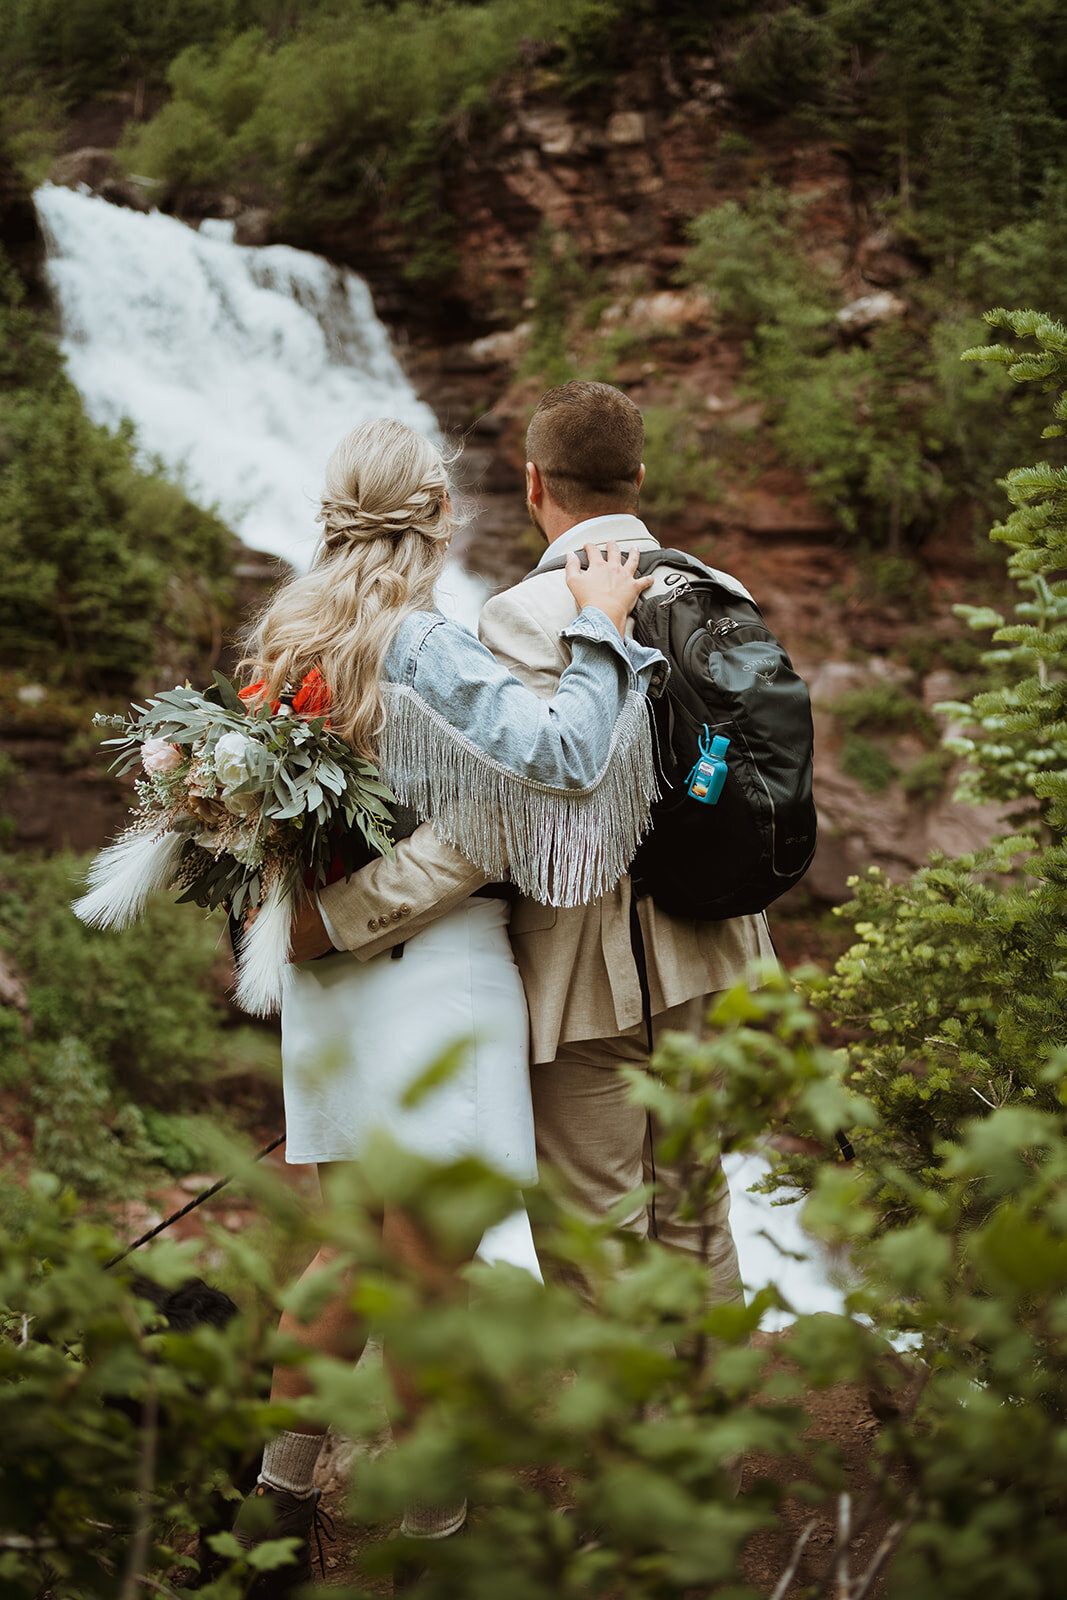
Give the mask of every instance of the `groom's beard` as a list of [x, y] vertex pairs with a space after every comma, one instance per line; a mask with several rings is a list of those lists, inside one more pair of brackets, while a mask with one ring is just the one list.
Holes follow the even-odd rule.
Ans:
[[549, 541], [543, 522], [528, 496], [526, 502], [526, 508], [531, 522], [535, 529], [547, 545]]

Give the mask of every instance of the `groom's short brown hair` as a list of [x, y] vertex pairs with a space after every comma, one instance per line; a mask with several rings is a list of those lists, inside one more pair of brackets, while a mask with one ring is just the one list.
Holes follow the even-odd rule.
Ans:
[[638, 484], [644, 441], [643, 421], [638, 407], [619, 389], [601, 382], [574, 381], [546, 391], [535, 410], [526, 434], [526, 458], [536, 465], [555, 503], [569, 512], [590, 515], [620, 510], [635, 511], [638, 503]]

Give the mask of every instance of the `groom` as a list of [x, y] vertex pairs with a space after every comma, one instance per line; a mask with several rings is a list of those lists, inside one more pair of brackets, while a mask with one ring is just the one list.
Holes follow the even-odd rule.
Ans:
[[[679, 1175], [656, 1156], [654, 1126], [628, 1096], [621, 1064], [648, 1065], [649, 1053], [638, 974], [631, 943], [632, 881], [626, 876], [611, 892], [589, 905], [558, 910], [521, 897], [513, 907], [509, 933], [528, 998], [531, 1026], [531, 1078], [538, 1156], [560, 1171], [577, 1203], [600, 1216], [653, 1178], [658, 1192], [653, 1206], [639, 1200], [623, 1218], [624, 1227], [701, 1257], [707, 1269], [709, 1301], [728, 1301], [741, 1295], [725, 1184], [710, 1216], [687, 1218], [679, 1213]], [[541, 565], [591, 543], [651, 551], [659, 546], [636, 513], [644, 474], [642, 414], [622, 392], [606, 384], [573, 381], [543, 395], [527, 432], [526, 492], [530, 517], [547, 544]], [[335, 945], [366, 959], [405, 939], [482, 887], [485, 877], [425, 824], [398, 846], [395, 861], [377, 860], [351, 879], [321, 890], [320, 902], [330, 933], [312, 905], [296, 929], [295, 959], [309, 959]], [[646, 957], [654, 1042], [665, 1030], [699, 1031], [712, 996], [742, 979], [750, 961], [773, 954], [763, 915], [700, 923], [670, 917], [642, 895], [636, 905]], [[538, 695], [550, 700], [570, 656], [560, 634], [577, 612], [562, 571], [544, 571], [487, 602], [480, 618], [479, 635], [500, 661]], [[653, 595], [665, 587], [665, 569], [658, 569]]]

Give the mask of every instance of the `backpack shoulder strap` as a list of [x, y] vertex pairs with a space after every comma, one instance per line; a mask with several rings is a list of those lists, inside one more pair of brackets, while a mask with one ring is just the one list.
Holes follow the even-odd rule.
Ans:
[[[560, 555], [546, 561], [542, 561], [539, 565], [524, 575], [521, 581], [525, 582], [549, 572], [564, 571], [566, 564], [567, 555]], [[584, 568], [588, 566], [588, 559], [583, 552], [577, 552], [581, 564]]]
[[673, 548], [660, 548], [653, 551], [642, 553], [639, 559], [639, 570], [642, 576], [664, 566], [688, 572], [697, 577], [705, 578], [716, 576], [706, 565], [687, 553]]
[[[703, 577], [711, 576], [709, 569], [684, 552], [671, 549], [657, 549], [644, 552], [639, 557], [638, 569], [643, 576], [663, 564], [681, 568]], [[523, 581], [540, 576], [546, 573], [565, 570], [567, 555], [558, 555], [547, 561], [543, 561], [534, 569], [525, 575]], [[583, 570], [588, 567], [588, 558], [584, 550], [576, 552]], [[620, 553], [624, 561], [628, 557], [629, 551], [623, 548]]]
[[[687, 572], [698, 578], [713, 581], [739, 597], [752, 602], [752, 597], [739, 581], [730, 575], [710, 567], [684, 551], [672, 548], [661, 548], [644, 552], [639, 557], [638, 570], [643, 577], [663, 566]], [[567, 555], [560, 555], [542, 563], [526, 575], [522, 581], [565, 569]], [[588, 559], [583, 551], [577, 553], [583, 569], [588, 566]], [[622, 550], [621, 555], [625, 559], [629, 551]]]
[[663, 566], [687, 572], [700, 579], [714, 583], [740, 598], [755, 604], [752, 596], [741, 582], [732, 575], [709, 566], [686, 552], [672, 548], [662, 548], [642, 555], [639, 561], [639, 570], [643, 576]]

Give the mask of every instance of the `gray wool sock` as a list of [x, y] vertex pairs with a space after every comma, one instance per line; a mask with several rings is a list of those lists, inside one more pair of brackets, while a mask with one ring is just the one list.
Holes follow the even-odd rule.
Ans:
[[265, 1446], [262, 1466], [258, 1481], [270, 1487], [285, 1490], [300, 1498], [308, 1498], [314, 1491], [314, 1471], [325, 1435], [284, 1431]]
[[403, 1536], [418, 1539], [441, 1539], [458, 1532], [465, 1522], [467, 1513], [467, 1502], [464, 1498], [441, 1503], [417, 1500], [406, 1504], [400, 1530]]

